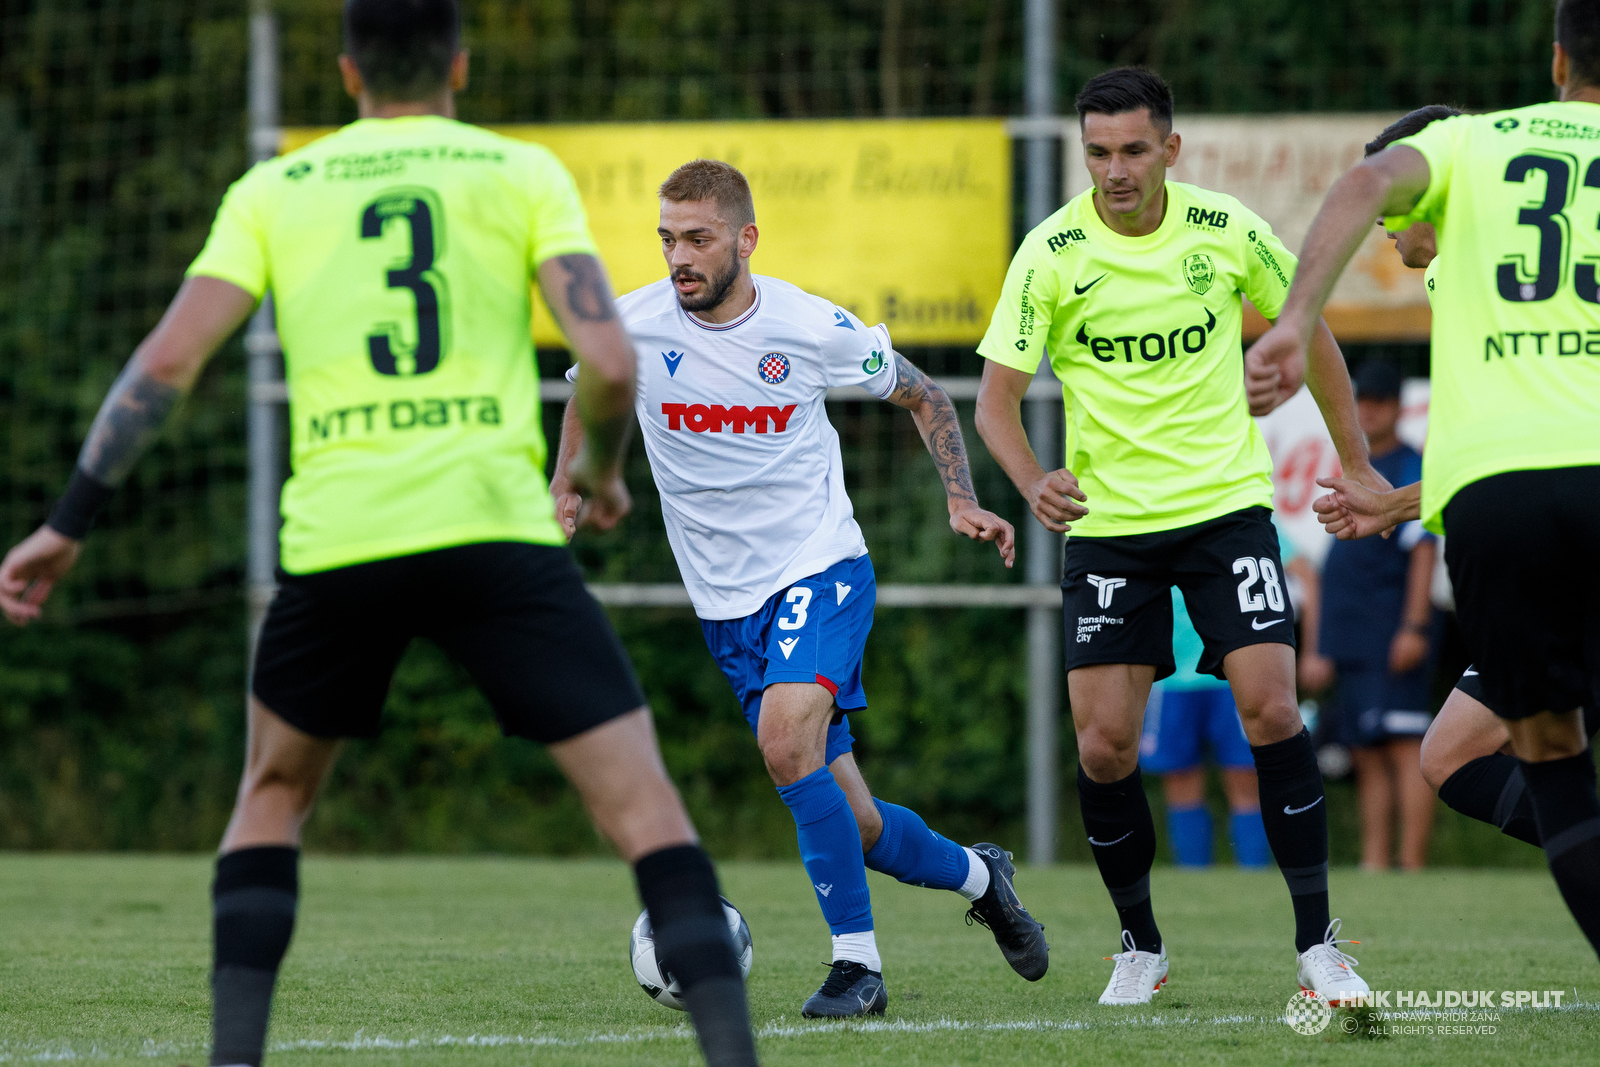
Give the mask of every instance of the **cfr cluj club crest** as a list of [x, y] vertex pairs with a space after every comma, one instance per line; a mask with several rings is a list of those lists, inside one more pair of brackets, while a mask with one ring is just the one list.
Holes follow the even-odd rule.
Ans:
[[1215, 268], [1211, 256], [1204, 254], [1192, 254], [1183, 261], [1182, 271], [1184, 279], [1190, 289], [1198, 295], [1204, 295], [1215, 281]]

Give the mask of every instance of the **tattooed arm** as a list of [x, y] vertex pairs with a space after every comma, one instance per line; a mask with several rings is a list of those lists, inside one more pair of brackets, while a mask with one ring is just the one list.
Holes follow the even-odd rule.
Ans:
[[911, 412], [920, 433], [937, 467], [946, 492], [951, 526], [956, 532], [976, 540], [995, 541], [1006, 566], [1011, 567], [1014, 561], [1014, 529], [1008, 522], [978, 506], [960, 423], [952, 403], [943, 389], [902, 355], [894, 352], [897, 385], [886, 401]]
[[[539, 277], [542, 293], [571, 345], [580, 367], [574, 397], [564, 422], [579, 431], [559, 462], [556, 480], [563, 495], [577, 494], [587, 503], [582, 520], [601, 529], [612, 529], [632, 507], [622, 477], [622, 465], [632, 425], [636, 367], [633, 347], [615, 312], [610, 284], [600, 260], [589, 254], [572, 254], [553, 257], [541, 264]], [[576, 509], [569, 518], [577, 522]]]
[[216, 278], [197, 276], [186, 280], [158, 325], [136, 351], [103, 402], [84, 443], [71, 482], [47, 523], [11, 550], [0, 565], [0, 611], [19, 626], [36, 619], [55, 582], [71, 569], [95, 513], [125, 479], [180, 399], [187, 394], [212, 353], [247, 319], [257, 300], [240, 287]]

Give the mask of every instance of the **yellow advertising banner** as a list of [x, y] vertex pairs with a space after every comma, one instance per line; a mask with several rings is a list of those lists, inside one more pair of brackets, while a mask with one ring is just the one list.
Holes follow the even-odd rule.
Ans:
[[[740, 168], [751, 182], [761, 239], [751, 262], [755, 273], [776, 276], [851, 310], [869, 324], [884, 322], [898, 345], [969, 343], [982, 339], [1011, 255], [1011, 145], [1002, 119], [795, 121], [495, 126], [496, 133], [547, 145], [572, 171], [614, 286], [622, 294], [666, 276], [658, 236], [658, 185], [680, 164], [699, 157], [724, 160]], [[565, 344], [542, 302], [537, 301], [533, 334], [540, 345]], [[285, 129], [280, 150], [290, 151], [332, 131], [326, 128]]]

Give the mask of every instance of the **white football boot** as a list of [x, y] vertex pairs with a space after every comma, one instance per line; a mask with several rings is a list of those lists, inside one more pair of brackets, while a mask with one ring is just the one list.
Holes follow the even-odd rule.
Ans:
[[1335, 939], [1343, 921], [1336, 918], [1329, 923], [1323, 942], [1298, 955], [1297, 977], [1300, 988], [1320, 994], [1334, 1007], [1356, 1003], [1360, 997], [1370, 994], [1370, 987], [1354, 970], [1357, 960], [1335, 947], [1342, 943], [1357, 944], [1361, 942]]
[[1148, 1004], [1165, 983], [1169, 969], [1168, 959], [1163, 945], [1159, 953], [1136, 950], [1131, 932], [1123, 930], [1122, 941], [1125, 951], [1105, 959], [1115, 961], [1115, 966], [1109, 982], [1098, 1002], [1103, 1005], [1125, 1005]]

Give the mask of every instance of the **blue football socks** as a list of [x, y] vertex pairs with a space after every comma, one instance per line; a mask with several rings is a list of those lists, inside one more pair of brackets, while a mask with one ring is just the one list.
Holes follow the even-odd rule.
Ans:
[[1230, 839], [1236, 863], [1239, 867], [1260, 868], [1267, 866], [1270, 858], [1270, 850], [1261, 813], [1258, 809], [1250, 811], [1233, 811], [1230, 816]]
[[778, 792], [796, 820], [800, 853], [822, 911], [834, 935], [872, 931], [873, 922], [859, 829], [844, 792], [825, 766], [788, 786], [779, 786]]
[[970, 861], [966, 849], [930, 829], [916, 813], [907, 808], [874, 799], [883, 821], [883, 830], [877, 842], [865, 856], [865, 866], [889, 875], [904, 883], [930, 888], [959, 891], [968, 879]]
[[1208, 867], [1212, 861], [1212, 819], [1209, 811], [1204, 804], [1194, 806], [1181, 808], [1169, 807], [1167, 814], [1169, 843], [1175, 865], [1187, 867]]

